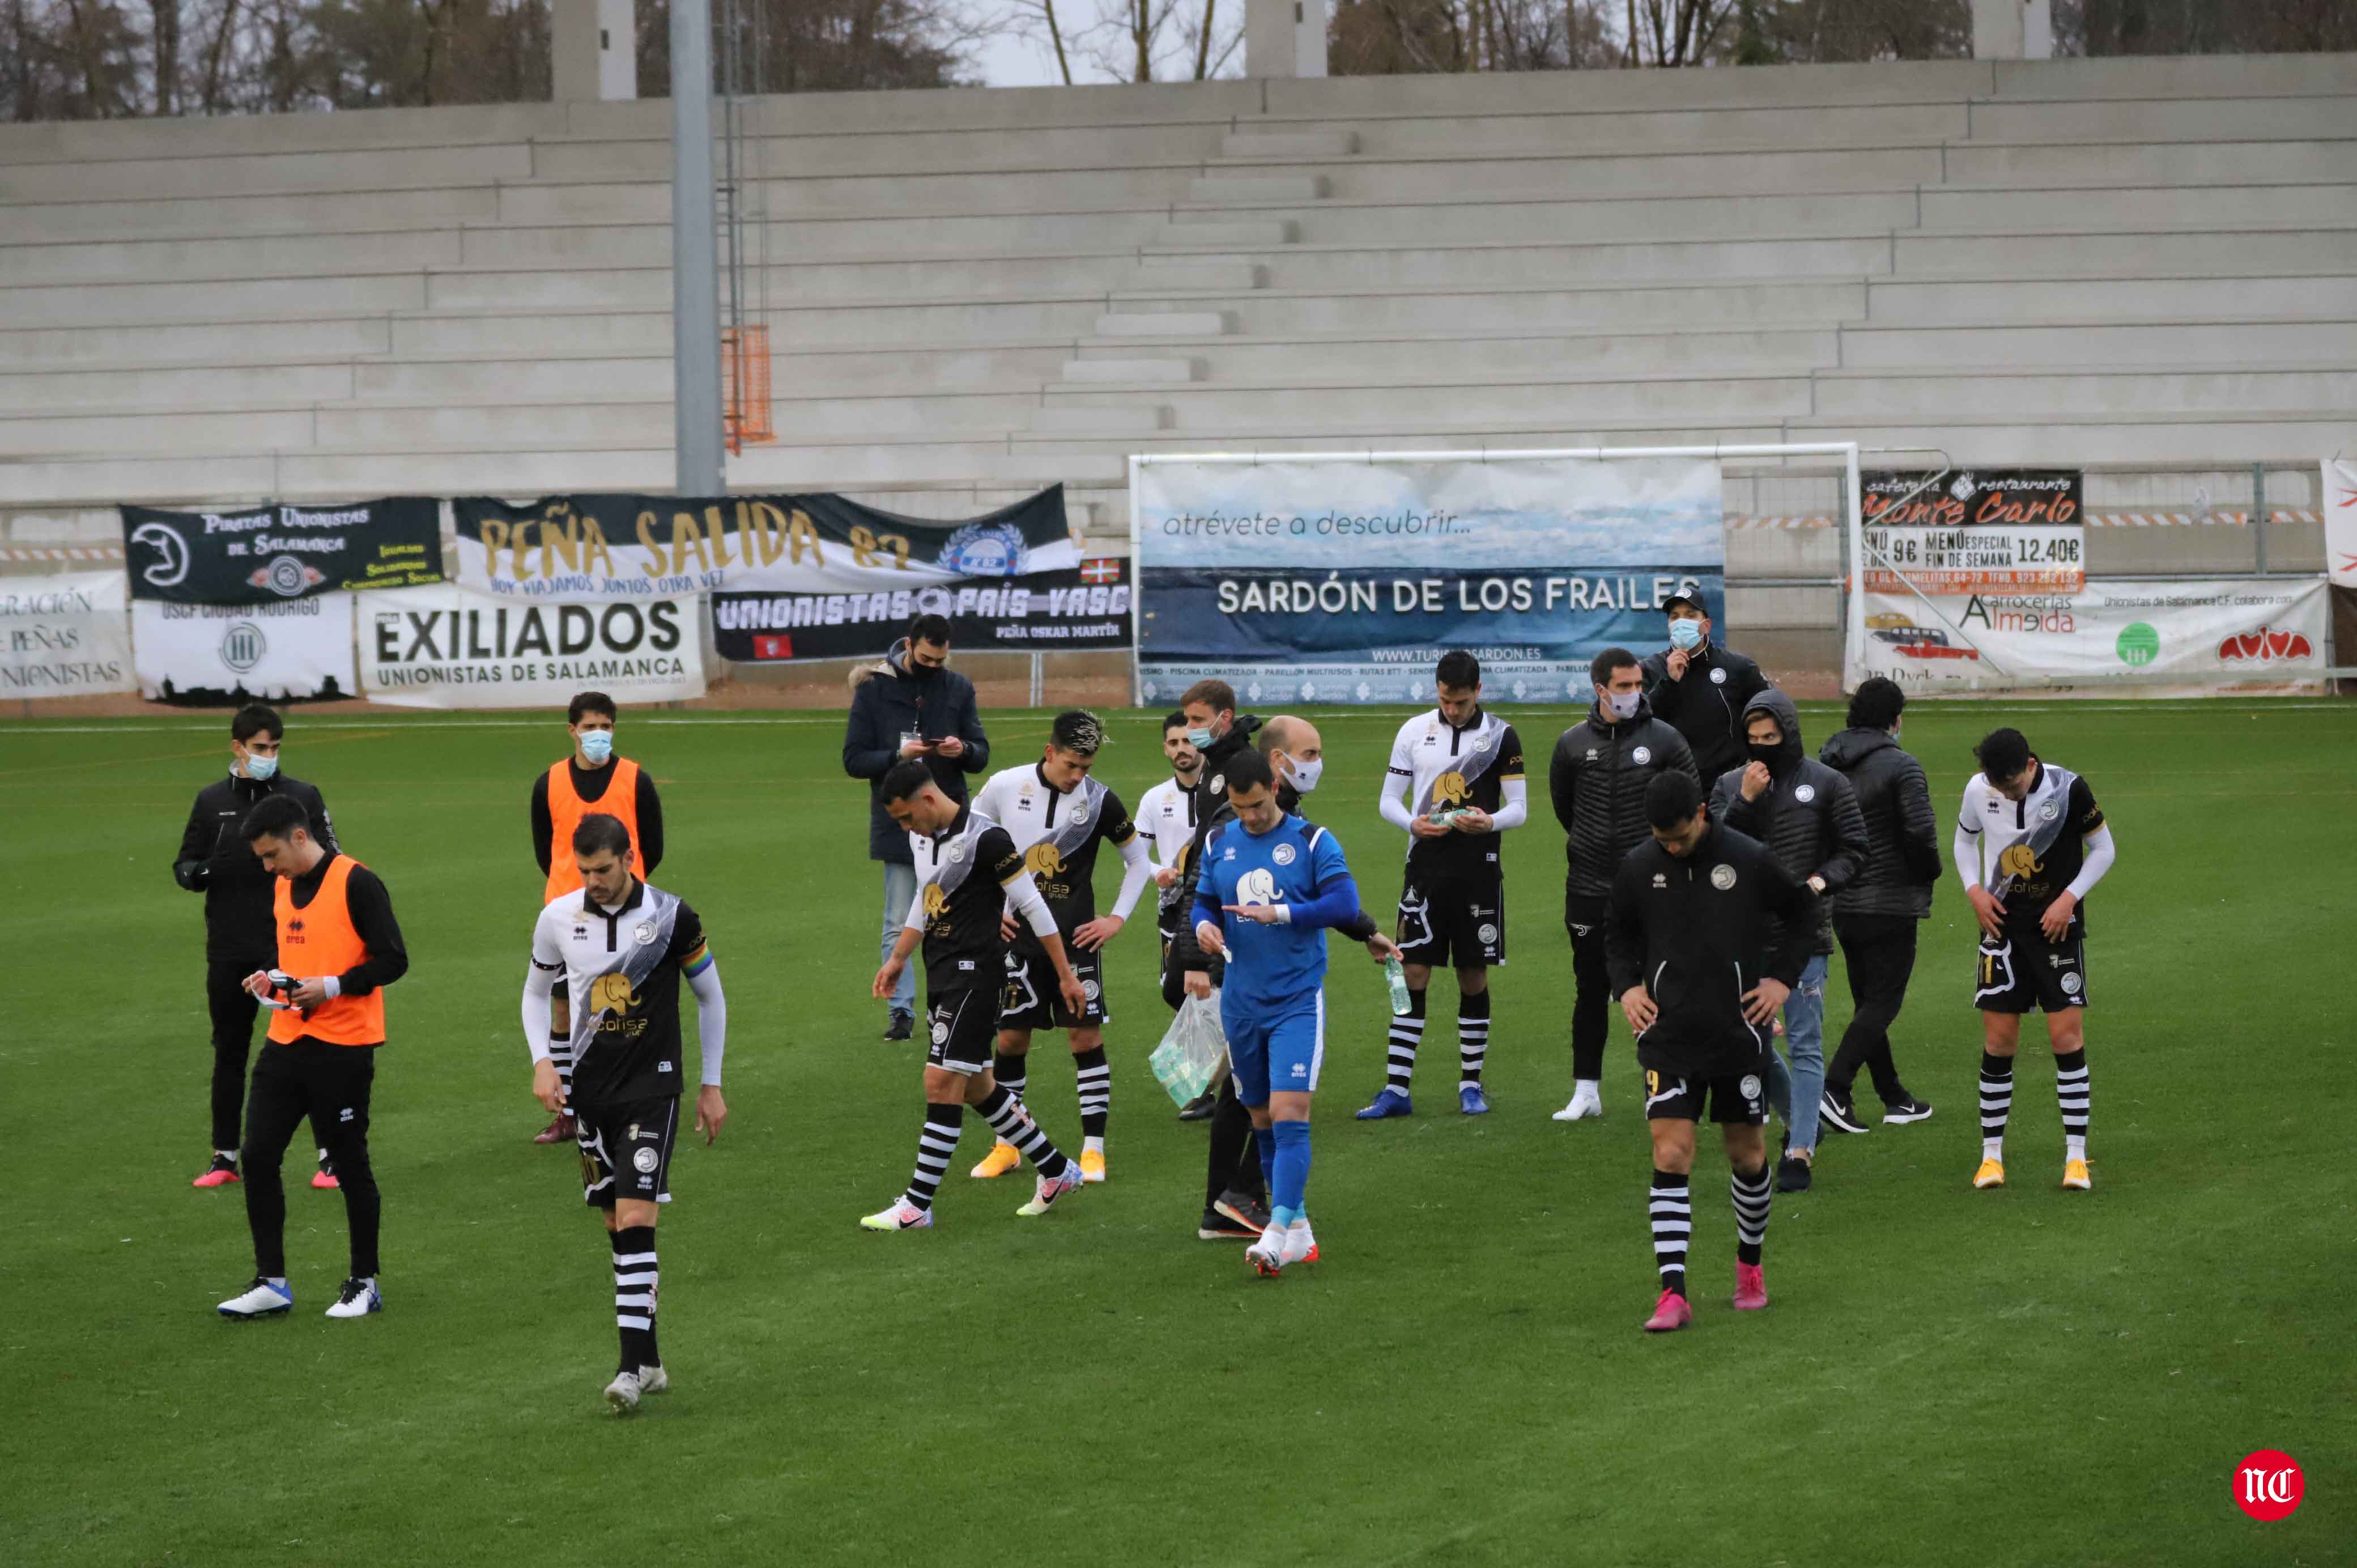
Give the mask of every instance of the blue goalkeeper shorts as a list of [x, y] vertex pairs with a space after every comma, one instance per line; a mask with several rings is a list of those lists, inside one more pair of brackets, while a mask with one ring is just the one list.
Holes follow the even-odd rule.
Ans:
[[1322, 989], [1293, 1002], [1275, 1005], [1223, 994], [1222, 1013], [1238, 1097], [1246, 1106], [1266, 1105], [1272, 1091], [1314, 1092], [1321, 1071], [1325, 1047], [1325, 1009]]

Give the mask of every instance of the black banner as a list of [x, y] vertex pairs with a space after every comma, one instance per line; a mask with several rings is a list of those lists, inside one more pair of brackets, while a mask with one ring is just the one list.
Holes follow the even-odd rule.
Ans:
[[919, 613], [940, 613], [951, 618], [952, 647], [961, 653], [997, 651], [1032, 652], [1129, 649], [1133, 641], [1132, 590], [1126, 560], [1111, 557], [1084, 560], [1077, 568], [996, 579], [978, 578], [914, 589], [843, 593], [719, 592], [712, 596], [716, 650], [726, 660], [749, 662], [867, 658], [883, 654]]
[[397, 497], [328, 507], [274, 503], [234, 512], [180, 512], [127, 505], [120, 507], [131, 595], [134, 598], [201, 604], [264, 604], [334, 592], [436, 585], [444, 581], [439, 536], [439, 501], [430, 498]]
[[828, 493], [686, 498], [621, 493], [557, 495], [518, 506], [481, 497], [454, 500], [460, 582], [493, 594], [582, 601], [721, 591], [831, 595], [889, 593], [961, 578], [1002, 578], [1075, 568], [1080, 557], [1068, 528], [1062, 487], [1057, 486], [982, 517], [945, 521], [899, 516]]

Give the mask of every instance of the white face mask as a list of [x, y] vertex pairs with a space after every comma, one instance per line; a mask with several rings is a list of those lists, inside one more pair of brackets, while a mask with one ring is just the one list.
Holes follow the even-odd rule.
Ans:
[[1607, 707], [1616, 719], [1626, 720], [1634, 716], [1642, 695], [1641, 692], [1616, 693], [1607, 692], [1603, 697]]
[[1315, 789], [1322, 774], [1323, 759], [1307, 761], [1287, 756], [1287, 761], [1291, 782], [1297, 794], [1305, 796]]

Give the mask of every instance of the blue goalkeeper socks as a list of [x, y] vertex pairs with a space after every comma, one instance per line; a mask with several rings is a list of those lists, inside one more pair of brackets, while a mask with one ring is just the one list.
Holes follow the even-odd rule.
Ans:
[[1256, 1131], [1254, 1137], [1255, 1146], [1263, 1175], [1265, 1190], [1273, 1197], [1275, 1183], [1276, 1144], [1273, 1129]]
[[1305, 1121], [1283, 1121], [1273, 1122], [1270, 1132], [1275, 1147], [1270, 1184], [1272, 1214], [1284, 1213], [1289, 1221], [1304, 1210], [1306, 1184], [1311, 1162], [1309, 1124]]

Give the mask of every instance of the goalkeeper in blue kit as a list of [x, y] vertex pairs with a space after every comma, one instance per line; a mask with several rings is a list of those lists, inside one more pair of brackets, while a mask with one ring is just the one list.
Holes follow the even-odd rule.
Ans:
[[1324, 1054], [1327, 927], [1363, 933], [1368, 951], [1379, 961], [1396, 956], [1399, 949], [1364, 916], [1342, 849], [1330, 833], [1280, 808], [1269, 763], [1261, 753], [1246, 749], [1225, 764], [1227, 800], [1236, 815], [1206, 839], [1194, 908], [1195, 935], [1203, 952], [1227, 960], [1221, 1009], [1237, 1093], [1253, 1118], [1271, 1196], [1270, 1221], [1246, 1256], [1264, 1277], [1317, 1257], [1316, 1242], [1305, 1213], [1305, 1189], [1310, 1165], [1309, 1111]]

